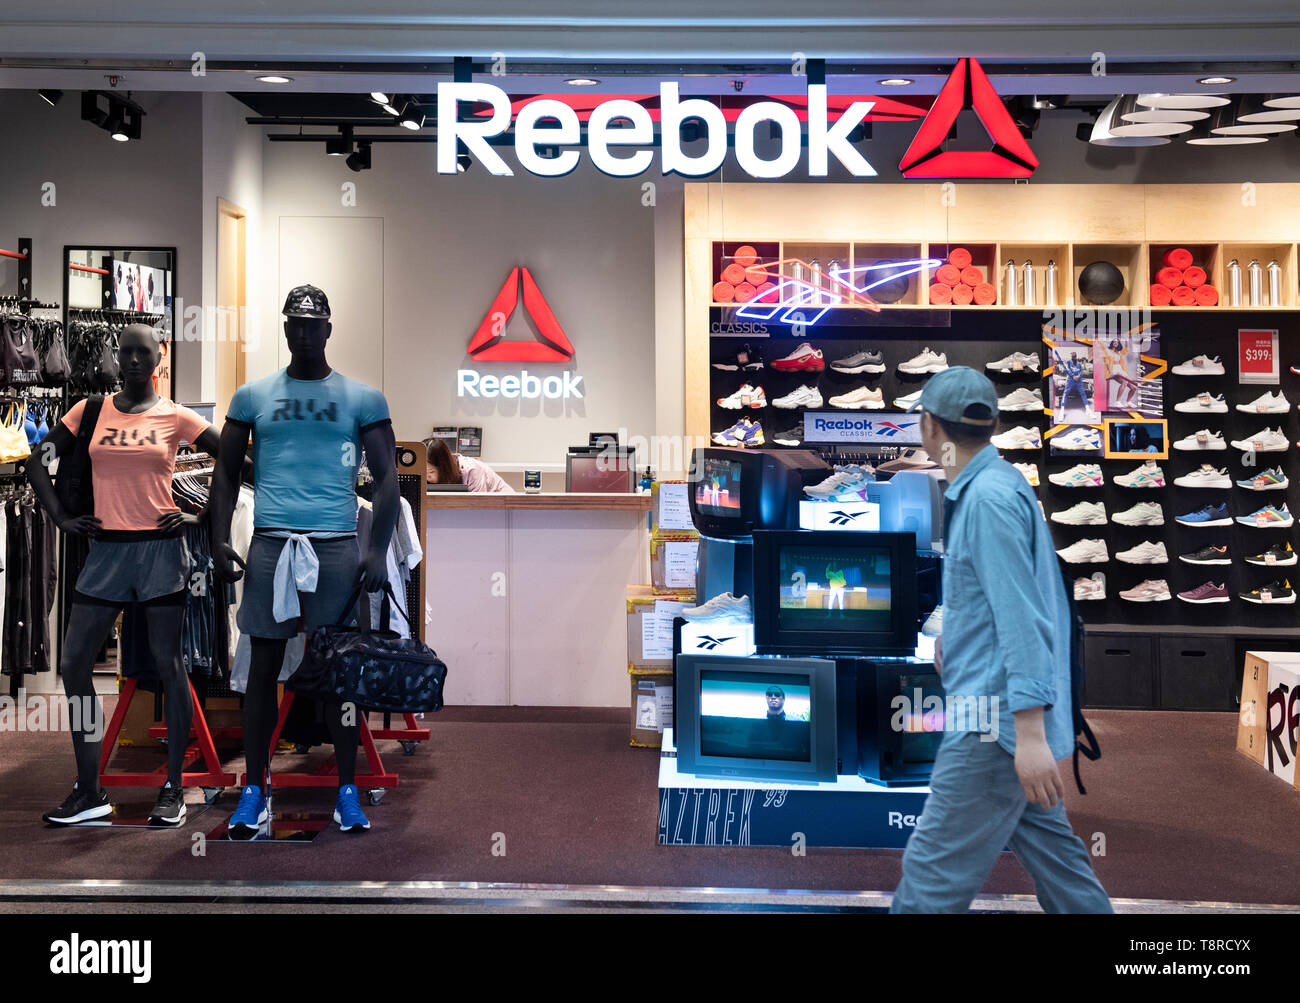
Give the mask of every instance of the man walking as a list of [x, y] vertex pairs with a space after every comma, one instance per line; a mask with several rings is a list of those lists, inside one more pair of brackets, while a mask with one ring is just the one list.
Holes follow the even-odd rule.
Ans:
[[1112, 912], [1109, 899], [1093, 873], [1086, 848], [1070, 827], [1062, 801], [1064, 790], [1057, 764], [1074, 749], [1069, 650], [1070, 612], [1050, 535], [1035, 496], [1022, 475], [989, 444], [999, 410], [995, 388], [984, 375], [966, 367], [952, 367], [930, 378], [919, 402], [923, 447], [944, 466], [949, 485], [945, 493], [944, 620], [935, 660], [947, 694], [991, 709], [970, 731], [946, 731], [934, 766], [930, 794], [903, 856], [903, 876], [893, 898], [892, 912], [955, 912], [967, 910], [1004, 847], [1009, 847], [1033, 877], [1038, 901], [1048, 913]]

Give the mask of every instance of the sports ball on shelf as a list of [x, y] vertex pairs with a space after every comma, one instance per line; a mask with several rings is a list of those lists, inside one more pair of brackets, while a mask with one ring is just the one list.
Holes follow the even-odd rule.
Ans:
[[1088, 303], [1096, 305], [1107, 305], [1117, 300], [1124, 291], [1125, 285], [1122, 273], [1116, 266], [1107, 261], [1094, 261], [1083, 268], [1078, 279], [1079, 291]]

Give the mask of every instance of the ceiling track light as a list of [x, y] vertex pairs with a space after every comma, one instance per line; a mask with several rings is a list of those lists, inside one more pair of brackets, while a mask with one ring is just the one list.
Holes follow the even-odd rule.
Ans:
[[1197, 80], [1197, 83], [1201, 85], [1213, 86], [1230, 84], [1236, 81], [1236, 77], [1226, 76], [1208, 76]]
[[1210, 134], [1218, 136], [1265, 136], [1274, 135], [1297, 130], [1296, 121], [1265, 122], [1241, 122], [1240, 113], [1243, 109], [1258, 108], [1258, 102], [1249, 102], [1243, 97], [1216, 111], [1207, 124]]
[[254, 77], [257, 82], [280, 85], [291, 83], [294, 78], [276, 74], [267, 74]]
[[1087, 141], [1092, 145], [1114, 148], [1144, 147], [1165, 145], [1171, 142], [1168, 136], [1133, 135], [1117, 136], [1112, 133], [1112, 127], [1116, 121], [1116, 112], [1126, 95], [1119, 95], [1106, 106], [1090, 129], [1086, 125], [1081, 125], [1077, 134], [1082, 138], [1087, 129]]
[[141, 138], [143, 109], [131, 99], [129, 94], [125, 97], [100, 91], [86, 91], [81, 94], [81, 119], [107, 131], [115, 141], [123, 142]]
[[425, 115], [418, 102], [413, 98], [408, 100], [400, 115], [398, 124], [402, 127], [412, 131], [417, 131], [423, 128], [425, 121]]
[[1137, 103], [1145, 108], [1184, 110], [1205, 110], [1228, 105], [1231, 99], [1223, 95], [1201, 94], [1144, 94], [1137, 97]]
[[357, 149], [348, 155], [345, 162], [348, 168], [355, 172], [359, 172], [370, 169], [372, 165], [372, 144], [368, 142], [362, 142], [357, 145]]
[[458, 173], [462, 174], [467, 172], [471, 166], [472, 160], [463, 141], [457, 140], [457, 147], [456, 168]]
[[64, 92], [57, 89], [41, 89], [37, 91], [39, 97], [52, 107], [56, 105], [62, 97]]
[[1177, 135], [1192, 131], [1192, 126], [1189, 122], [1159, 119], [1153, 120], [1134, 120], [1130, 116], [1143, 114], [1143, 108], [1138, 104], [1138, 95], [1119, 95], [1113, 109], [1109, 132], [1112, 137], [1126, 138], [1156, 137]]
[[1270, 103], [1284, 96], [1279, 95], [1264, 94], [1260, 95], [1243, 95], [1240, 106], [1237, 111], [1236, 120], [1241, 123], [1285, 123], [1300, 120], [1300, 104], [1294, 107], [1276, 106]]
[[348, 156], [352, 153], [353, 143], [353, 126], [341, 126], [337, 136], [327, 138], [325, 144], [327, 156]]

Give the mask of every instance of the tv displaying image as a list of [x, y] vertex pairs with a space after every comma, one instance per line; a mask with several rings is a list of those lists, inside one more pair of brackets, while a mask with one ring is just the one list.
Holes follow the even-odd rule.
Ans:
[[732, 670], [702, 669], [699, 676], [699, 717], [700, 755], [718, 757], [808, 763], [812, 762], [812, 686], [808, 675], [740, 672]]
[[706, 514], [727, 517], [739, 517], [741, 513], [741, 489], [742, 469], [739, 461], [719, 458], [706, 458], [699, 464], [695, 495], [697, 508]]
[[778, 625], [781, 630], [809, 631], [834, 630], [889, 632], [893, 627], [892, 558], [889, 547], [829, 547], [788, 545], [780, 548], [778, 559], [779, 588]]

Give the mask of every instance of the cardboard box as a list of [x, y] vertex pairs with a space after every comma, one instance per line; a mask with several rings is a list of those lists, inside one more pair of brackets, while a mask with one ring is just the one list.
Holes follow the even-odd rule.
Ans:
[[1300, 652], [1248, 651], [1245, 657], [1236, 749], [1294, 786], [1300, 771], [1295, 770], [1296, 736], [1291, 727], [1291, 716], [1296, 699], [1295, 691], [1300, 682]]
[[630, 745], [634, 747], [657, 748], [661, 747], [664, 728], [673, 726], [673, 674], [671, 670], [654, 669], [650, 670], [628, 667], [631, 684], [631, 728]]
[[651, 487], [650, 529], [653, 534], [689, 531], [694, 531], [695, 527], [691, 518], [689, 506], [689, 494], [690, 486], [687, 481], [654, 481]]
[[652, 588], [658, 593], [693, 590], [696, 584], [696, 563], [699, 541], [698, 531], [683, 532], [665, 532], [652, 534], [650, 540], [650, 561]]
[[629, 668], [652, 669], [672, 669], [672, 619], [681, 606], [695, 606], [695, 590], [679, 590], [657, 594], [650, 585], [627, 586], [626, 606], [627, 616], [628, 660]]

